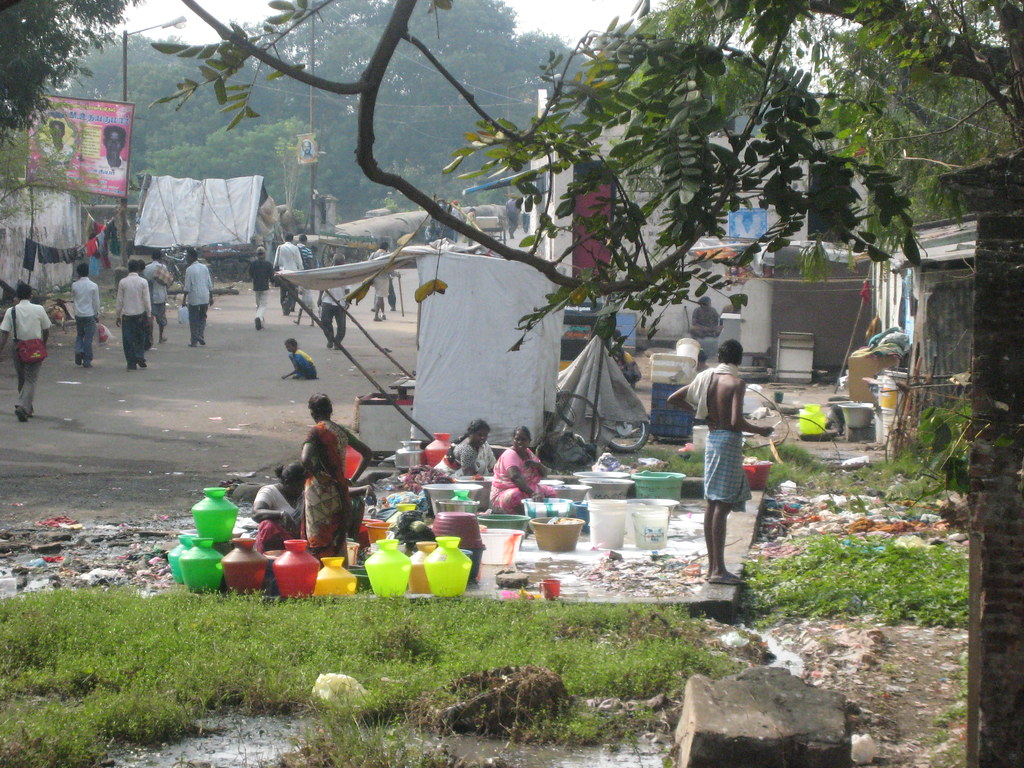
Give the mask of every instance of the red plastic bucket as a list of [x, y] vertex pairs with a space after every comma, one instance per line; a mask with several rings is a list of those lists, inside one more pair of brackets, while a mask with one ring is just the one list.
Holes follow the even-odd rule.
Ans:
[[753, 464], [747, 464], [743, 465], [748, 480], [749, 486], [752, 491], [762, 490], [766, 489], [769, 473], [773, 464], [772, 462], [764, 461]]

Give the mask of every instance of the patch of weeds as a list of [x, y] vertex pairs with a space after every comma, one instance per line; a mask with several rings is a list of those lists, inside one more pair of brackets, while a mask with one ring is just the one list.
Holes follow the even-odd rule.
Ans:
[[942, 545], [911, 549], [897, 546], [891, 541], [821, 537], [811, 540], [803, 553], [790, 557], [748, 563], [745, 568], [748, 589], [744, 591], [744, 612], [751, 621], [777, 620], [789, 617], [840, 617], [871, 616], [890, 624], [907, 622], [927, 626], [966, 627], [968, 614], [967, 560], [963, 552]]
[[405, 622], [396, 626], [381, 626], [367, 634], [368, 653], [378, 660], [412, 662], [431, 662], [437, 657], [437, 649], [430, 641], [422, 628], [409, 622]]
[[[658, 693], [677, 695], [694, 672], [716, 677], [736, 671], [733, 661], [705, 645], [696, 625], [681, 607], [565, 604], [558, 602], [463, 600], [311, 600], [267, 602], [257, 597], [195, 595], [174, 591], [145, 599], [126, 589], [45, 592], [0, 602], [0, 655], [9, 664], [0, 680], [0, 763], [15, 768], [58, 765], [62, 768], [86, 768], [94, 765], [110, 740], [141, 744], [170, 740], [188, 734], [198, 717], [229, 706], [250, 713], [282, 713], [312, 707], [311, 689], [318, 674], [329, 672], [353, 675], [368, 689], [361, 717], [375, 728], [404, 720], [424, 693], [442, 690], [458, 677], [503, 666], [533, 664], [559, 673], [570, 697], [647, 699]], [[364, 765], [403, 764], [403, 752], [368, 753]], [[569, 733], [590, 733], [592, 718], [588, 713], [569, 729]], [[329, 710], [313, 705], [311, 718], [327, 719]], [[61, 701], [61, 708], [48, 707], [45, 701]]]
[[633, 712], [603, 712], [578, 702], [559, 716], [539, 721], [531, 729], [519, 735], [523, 742], [556, 743], [566, 746], [585, 746], [620, 743], [635, 738], [636, 734], [652, 729], [657, 716], [649, 710], [644, 709]]
[[399, 725], [374, 723], [339, 708], [306, 733], [298, 750], [281, 758], [284, 768], [448, 768], [455, 763], [445, 751], [430, 745], [409, 728]]

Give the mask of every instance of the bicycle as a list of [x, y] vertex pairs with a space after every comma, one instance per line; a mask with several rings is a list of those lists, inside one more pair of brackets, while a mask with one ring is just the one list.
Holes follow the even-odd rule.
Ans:
[[570, 391], [558, 390], [556, 394], [555, 409], [549, 416], [545, 423], [545, 434], [550, 435], [561, 432], [568, 432], [579, 435], [585, 442], [597, 445], [599, 451], [605, 448], [618, 453], [627, 453], [639, 451], [646, 443], [650, 436], [650, 425], [649, 420], [631, 422], [602, 419], [595, 403], [585, 396]]

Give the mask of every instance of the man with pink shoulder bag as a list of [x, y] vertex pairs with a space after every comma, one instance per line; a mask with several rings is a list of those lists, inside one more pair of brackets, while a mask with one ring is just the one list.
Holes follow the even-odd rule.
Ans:
[[8, 310], [0, 323], [0, 361], [3, 357], [9, 338], [14, 337], [13, 359], [18, 382], [18, 398], [15, 405], [15, 414], [20, 422], [26, 422], [33, 414], [33, 403], [36, 383], [41, 365], [47, 354], [46, 347], [51, 322], [44, 308], [31, 302], [32, 289], [27, 283], [19, 283], [16, 289], [17, 304]]

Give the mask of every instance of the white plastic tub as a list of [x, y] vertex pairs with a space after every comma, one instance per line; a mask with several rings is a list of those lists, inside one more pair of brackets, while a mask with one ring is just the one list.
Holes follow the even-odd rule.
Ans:
[[509, 529], [491, 529], [481, 532], [480, 536], [486, 549], [482, 553], [481, 563], [487, 565], [508, 566], [513, 564], [518, 554], [524, 534], [522, 531]]
[[652, 506], [638, 506], [631, 509], [634, 534], [634, 544], [637, 549], [657, 550], [666, 549], [668, 541], [669, 511], [667, 507]]

